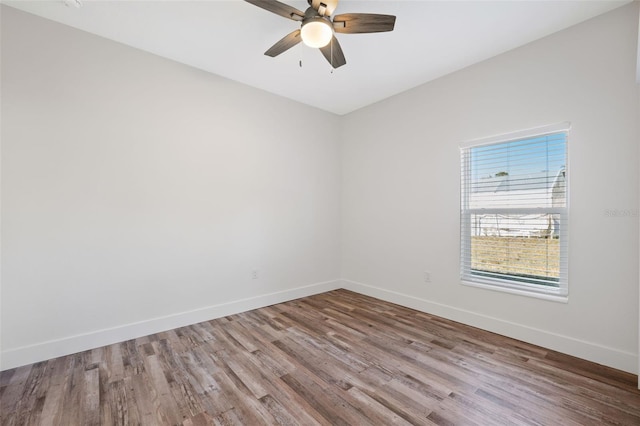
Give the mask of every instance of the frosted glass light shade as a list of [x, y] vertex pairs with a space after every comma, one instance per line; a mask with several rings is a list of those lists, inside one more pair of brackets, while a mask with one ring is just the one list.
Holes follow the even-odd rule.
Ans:
[[317, 19], [311, 20], [303, 24], [301, 31], [301, 38], [306, 45], [313, 48], [320, 48], [326, 46], [331, 40], [333, 36], [333, 31], [329, 23], [325, 19]]

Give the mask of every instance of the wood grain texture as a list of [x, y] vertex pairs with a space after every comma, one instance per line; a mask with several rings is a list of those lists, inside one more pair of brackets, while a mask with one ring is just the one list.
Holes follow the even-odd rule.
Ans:
[[319, 49], [325, 58], [330, 64], [334, 68], [336, 69], [346, 64], [346, 60], [340, 44], [336, 37], [333, 36], [329, 44]]
[[392, 15], [388, 15], [361, 13], [347, 13], [345, 14], [337, 15], [333, 18], [334, 28], [335, 32], [340, 33], [354, 34], [361, 33], [372, 33], [393, 31], [395, 25], [396, 17]]
[[285, 36], [277, 42], [264, 53], [266, 56], [275, 57], [288, 50], [302, 41], [301, 36], [301, 30], [297, 29], [290, 33]]
[[640, 395], [633, 375], [344, 290], [317, 295], [6, 371], [0, 373], [0, 413], [2, 425], [253, 425], [272, 424], [295, 425], [381, 425], [385, 424], [454, 425], [640, 425]]

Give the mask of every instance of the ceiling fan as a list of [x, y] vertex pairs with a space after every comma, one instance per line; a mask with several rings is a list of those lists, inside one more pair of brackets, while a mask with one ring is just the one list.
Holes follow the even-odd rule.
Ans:
[[307, 0], [310, 6], [305, 12], [275, 0], [244, 0], [249, 3], [286, 18], [301, 22], [301, 28], [290, 33], [277, 42], [264, 53], [268, 56], [275, 57], [302, 41], [308, 46], [319, 49], [334, 69], [346, 64], [346, 60], [339, 43], [334, 33], [371, 33], [393, 31], [396, 17], [392, 15], [357, 13], [349, 13], [331, 16], [337, 6], [339, 0]]

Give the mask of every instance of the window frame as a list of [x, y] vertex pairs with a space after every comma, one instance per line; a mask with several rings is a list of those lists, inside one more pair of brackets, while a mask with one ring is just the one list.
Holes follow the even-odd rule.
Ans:
[[[569, 294], [568, 275], [569, 195], [570, 180], [569, 163], [569, 143], [571, 124], [567, 122], [560, 123], [468, 141], [460, 145], [461, 172], [460, 191], [460, 279], [462, 285], [476, 287], [538, 298], [553, 301], [567, 303]], [[555, 207], [473, 209], [469, 208], [470, 189], [464, 186], [469, 186], [470, 182], [465, 176], [470, 176], [471, 170], [471, 149], [479, 147], [517, 141], [524, 139], [538, 137], [558, 133], [565, 133], [565, 207]], [[470, 268], [464, 265], [471, 265], [471, 216], [480, 212], [494, 214], [506, 213], [513, 214], [538, 214], [542, 212], [560, 215], [560, 233], [559, 237], [560, 251], [560, 274], [557, 288], [505, 278], [490, 277], [473, 274]]]

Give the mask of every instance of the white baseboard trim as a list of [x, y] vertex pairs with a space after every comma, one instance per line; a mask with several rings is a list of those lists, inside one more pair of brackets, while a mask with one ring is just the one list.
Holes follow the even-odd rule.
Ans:
[[638, 374], [638, 356], [634, 353], [622, 351], [617, 349], [539, 329], [515, 323], [447, 305], [369, 285], [349, 280], [342, 279], [342, 288], [431, 314], [516, 339], [577, 357], [634, 374]]
[[238, 300], [205, 307], [185, 312], [178, 313], [111, 328], [104, 329], [21, 347], [6, 350], [2, 352], [0, 371], [75, 353], [140, 337], [242, 312], [324, 292], [340, 288], [341, 280], [333, 280]]
[[452, 320], [493, 332], [635, 374], [638, 374], [638, 358], [636, 354], [511, 322], [405, 294], [349, 280], [344, 279], [324, 282], [205, 307], [190, 311], [179, 313], [115, 327], [2, 351], [0, 371], [75, 353], [152, 334], [209, 320], [324, 292], [342, 288]]

